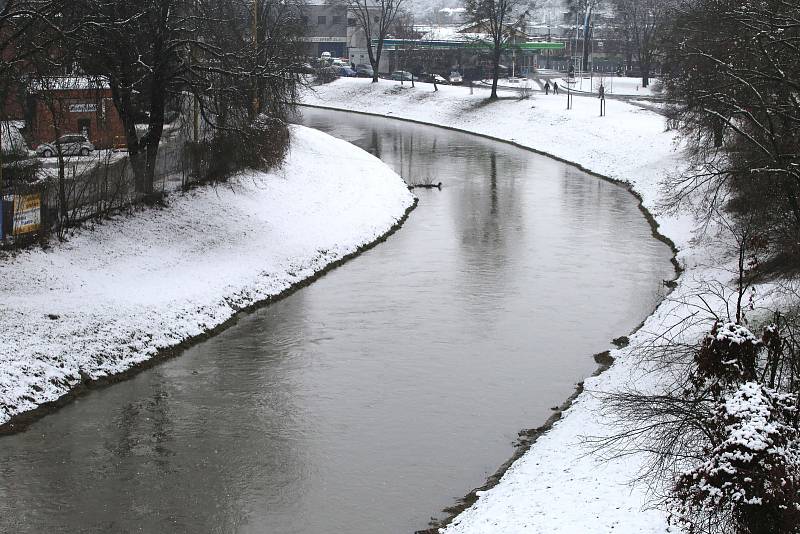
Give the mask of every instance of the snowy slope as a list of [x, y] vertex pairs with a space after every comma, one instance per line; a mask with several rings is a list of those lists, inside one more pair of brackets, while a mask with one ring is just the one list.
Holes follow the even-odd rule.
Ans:
[[[131, 216], [120, 216], [90, 230], [80, 230], [67, 241], [44, 251], [36, 249], [0, 258], [0, 425], [15, 415], [62, 396], [87, 378], [94, 379], [118, 373], [225, 322], [238, 310], [273, 296], [387, 233], [414, 202], [403, 181], [377, 159], [350, 144], [301, 126], [292, 128], [292, 149], [282, 169], [269, 173], [249, 173], [219, 185], [169, 197], [167, 209], [146, 209]], [[345, 156], [347, 167], [329, 164]]]

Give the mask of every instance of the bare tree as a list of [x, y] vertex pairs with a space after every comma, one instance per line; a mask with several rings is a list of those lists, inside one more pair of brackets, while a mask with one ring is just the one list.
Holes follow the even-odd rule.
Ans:
[[514, 25], [524, 19], [534, 7], [534, 3], [530, 0], [465, 0], [465, 8], [472, 22], [488, 35], [491, 41], [492, 49], [493, 79], [490, 100], [498, 99], [497, 91], [500, 63], [504, 47], [507, 46], [509, 39], [517, 30]]
[[650, 76], [653, 66], [660, 51], [661, 39], [670, 22], [675, 2], [668, 0], [612, 0], [618, 21], [626, 42], [632, 46], [634, 55], [639, 65], [642, 82], [642, 87], [648, 87], [650, 82]]
[[744, 5], [736, 0], [700, 0], [684, 3], [665, 44], [664, 81], [670, 103], [670, 120], [677, 125], [689, 147], [692, 165], [689, 172], [673, 177], [666, 186], [670, 190], [674, 208], [698, 197], [697, 206], [708, 214], [724, 208], [758, 227], [758, 237], [768, 243], [773, 253], [772, 267], [797, 270], [800, 253], [797, 237], [800, 231], [800, 102], [797, 97], [800, 86], [800, 6], [795, 2], [772, 0]]
[[[297, 1], [265, 0], [147, 0], [140, 2], [125, 2], [121, 0], [75, 0], [72, 16], [84, 22], [85, 31], [71, 43], [79, 52], [81, 66], [87, 72], [104, 76], [109, 81], [115, 105], [123, 122], [126, 142], [136, 181], [136, 190], [143, 199], [158, 198], [161, 194], [154, 186], [167, 110], [186, 106], [186, 95], [194, 95], [192, 114], [202, 114], [208, 129], [225, 132], [233, 146], [232, 131], [246, 132], [261, 114], [279, 115], [287, 100], [292, 100], [297, 82], [298, 47], [301, 19]], [[147, 124], [142, 134], [137, 129], [137, 122]]]
[[340, 4], [346, 6], [355, 17], [358, 25], [365, 34], [368, 55], [373, 71], [373, 83], [377, 83], [379, 79], [379, 67], [385, 41], [405, 0], [338, 0]]

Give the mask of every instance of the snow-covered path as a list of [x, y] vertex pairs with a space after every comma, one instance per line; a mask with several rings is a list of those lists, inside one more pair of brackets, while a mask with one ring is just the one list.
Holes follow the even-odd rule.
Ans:
[[[509, 141], [573, 163], [595, 173], [628, 183], [642, 197], [644, 206], [656, 214], [661, 233], [677, 244], [680, 264], [687, 269], [672, 297], [678, 299], [691, 293], [695, 279], [711, 276], [700, 265], [706, 262], [708, 250], [692, 241], [693, 220], [688, 215], [660, 216], [656, 213], [662, 177], [682, 169], [682, 160], [673, 133], [665, 131], [664, 119], [657, 114], [619, 101], [607, 101], [608, 117], [600, 118], [598, 99], [576, 97], [573, 111], [566, 111], [566, 96], [538, 95], [528, 100], [510, 98], [487, 104], [485, 92], [458, 87], [442, 87], [435, 93], [429, 84], [417, 84], [416, 90], [392, 81], [371, 85], [368, 80], [342, 79], [304, 94], [305, 104], [370, 113], [448, 127]], [[643, 487], [629, 485], [641, 467], [644, 459], [635, 455], [603, 463], [589, 453], [580, 436], [607, 435], [611, 422], [600, 413], [603, 404], [596, 396], [586, 393], [580, 395], [562, 419], [507, 471], [499, 485], [480, 495], [478, 501], [444, 530], [447, 534], [580, 533], [603, 533], [658, 534], [677, 531], [668, 527], [665, 513], [647, 508], [648, 497]], [[644, 388], [660, 378], [642, 370], [634, 355], [636, 348], [672, 324], [677, 309], [674, 301], [666, 301], [633, 337], [627, 349], [611, 351], [617, 363], [602, 375], [585, 380], [586, 391], [612, 391], [631, 384]]]
[[[169, 197], [167, 209], [146, 209], [131, 216], [119, 216], [89, 230], [79, 230], [68, 241], [44, 251], [36, 249], [0, 258], [0, 426], [16, 415], [63, 396], [87, 378], [94, 379], [114, 375], [224, 323], [239, 310], [274, 296], [383, 236], [401, 220], [414, 201], [404, 182], [379, 160], [352, 145], [311, 129], [293, 126], [291, 151], [282, 169], [269, 173], [248, 173], [223, 184]], [[348, 162], [347, 167], [338, 164], [344, 157]]]

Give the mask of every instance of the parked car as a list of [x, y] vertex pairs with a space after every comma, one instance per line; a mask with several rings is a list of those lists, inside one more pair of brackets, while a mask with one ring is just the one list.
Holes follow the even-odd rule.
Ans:
[[449, 84], [448, 80], [438, 74], [434, 74], [424, 73], [420, 75], [420, 80], [424, 82], [430, 83], [443, 84]]
[[458, 72], [456, 71], [452, 71], [449, 76], [448, 79], [451, 84], [461, 84], [463, 83], [463, 79], [462, 75]]
[[358, 77], [370, 78], [374, 78], [374, 71], [371, 65], [362, 64], [356, 66], [356, 72]]
[[347, 67], [341, 66], [343, 67], [337, 67], [338, 72], [339, 76], [346, 77], [356, 77], [357, 75], [356, 71], [350, 68], [351, 67]]
[[94, 146], [83, 134], [69, 134], [61, 136], [58, 140], [51, 143], [42, 143], [37, 147], [36, 152], [38, 156], [48, 158], [57, 155], [60, 149], [61, 154], [65, 156], [72, 156], [76, 155], [87, 156], [96, 149]]
[[413, 76], [410, 72], [404, 71], [394, 71], [391, 75], [391, 80], [404, 81], [411, 81]]

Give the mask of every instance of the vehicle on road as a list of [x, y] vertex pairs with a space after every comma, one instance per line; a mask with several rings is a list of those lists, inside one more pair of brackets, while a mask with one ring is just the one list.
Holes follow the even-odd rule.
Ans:
[[449, 83], [454, 84], [461, 84], [463, 83], [463, 79], [462, 75], [458, 72], [456, 71], [452, 71], [448, 77]]
[[431, 83], [441, 84], [445, 85], [451, 83], [447, 79], [442, 76], [438, 74], [424, 73], [420, 75], [420, 80], [424, 82]]
[[358, 77], [370, 78], [374, 78], [374, 71], [371, 65], [361, 64], [356, 66], [356, 72]]
[[344, 77], [357, 77], [357, 72], [349, 67], [341, 66], [342, 67], [337, 67], [337, 69], [339, 76]]
[[55, 156], [60, 152], [62, 156], [76, 156], [74, 155], [86, 156], [90, 155], [95, 149], [94, 145], [90, 142], [84, 134], [67, 134], [62, 136], [57, 140], [51, 143], [42, 143], [37, 147], [36, 152], [39, 157], [49, 158]]
[[394, 71], [391, 75], [391, 80], [402, 81], [411, 81], [413, 76], [411, 72], [405, 71]]

